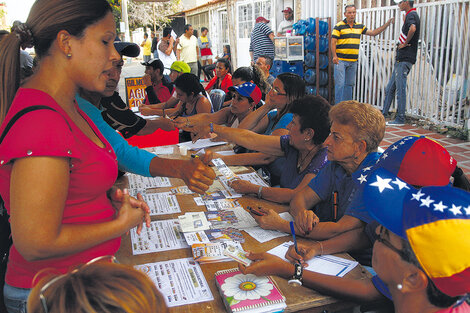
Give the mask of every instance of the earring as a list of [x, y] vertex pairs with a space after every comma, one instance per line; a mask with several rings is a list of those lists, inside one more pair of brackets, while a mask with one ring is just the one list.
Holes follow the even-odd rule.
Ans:
[[396, 286], [398, 290], [402, 290], [403, 286], [402, 284], [397, 284], [397, 286]]
[[69, 52], [66, 56], [68, 56], [66, 57], [70, 59], [72, 56], [71, 52], [70, 54]]
[[309, 139], [308, 138], [304, 138], [304, 141], [309, 141]]

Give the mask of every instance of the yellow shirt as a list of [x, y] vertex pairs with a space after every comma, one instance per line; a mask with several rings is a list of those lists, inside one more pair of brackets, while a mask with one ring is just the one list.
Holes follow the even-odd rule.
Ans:
[[143, 49], [143, 55], [151, 55], [151, 41], [147, 38], [144, 44]]
[[345, 18], [344, 20], [335, 25], [332, 34], [332, 38], [337, 38], [336, 52], [339, 60], [357, 62], [359, 51], [361, 35], [367, 33], [367, 28], [363, 24], [353, 23], [353, 28], [348, 25]]

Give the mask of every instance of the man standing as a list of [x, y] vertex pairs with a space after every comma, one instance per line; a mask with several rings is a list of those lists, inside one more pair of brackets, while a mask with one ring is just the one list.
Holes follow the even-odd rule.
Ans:
[[266, 55], [273, 59], [274, 59], [274, 34], [268, 25], [267, 25], [270, 21], [261, 16], [256, 19], [256, 23], [252, 31], [250, 45], [249, 49], [252, 63], [257, 61], [258, 57], [262, 55]]
[[292, 26], [294, 21], [292, 8], [288, 7], [286, 7], [282, 12], [284, 15], [284, 19], [279, 25], [277, 31], [277, 35], [278, 37], [282, 36], [286, 36], [286, 31], [290, 30], [291, 32], [293, 28]]
[[143, 84], [147, 86], [145, 90], [146, 92], [145, 105], [155, 104], [167, 101], [171, 96], [169, 88], [163, 84], [163, 75], [164, 67], [162, 61], [158, 59], [154, 59], [150, 61], [141, 63], [145, 66], [145, 74], [143, 77]]
[[405, 122], [406, 100], [406, 92], [407, 78], [412, 66], [416, 61], [420, 28], [420, 19], [415, 8], [413, 8], [414, 1], [406, 1], [394, 0], [398, 5], [401, 11], [405, 11], [406, 13], [405, 20], [401, 30], [394, 68], [392, 75], [386, 89], [386, 94], [383, 112], [384, 116], [388, 115], [392, 101], [395, 97], [395, 91], [397, 94], [397, 113], [394, 121], [388, 122], [386, 125], [403, 126]]
[[275, 77], [269, 73], [273, 63], [273, 59], [265, 55], [260, 55], [262, 56], [259, 56], [256, 62], [256, 64], [264, 74], [268, 83], [272, 86], [273, 83], [275, 79]]
[[197, 39], [193, 34], [193, 27], [189, 24], [184, 25], [184, 34], [178, 38], [179, 41], [177, 51], [177, 59], [182, 61], [189, 65], [191, 69], [191, 73], [197, 76], [198, 72], [198, 64], [197, 64], [199, 52], [198, 44]]
[[144, 33], [144, 39], [142, 43], [141, 42], [141, 47], [143, 47], [143, 61], [146, 62], [150, 61], [151, 57], [151, 42], [148, 38], [148, 34], [146, 33]]
[[176, 61], [176, 57], [174, 51], [175, 38], [173, 38], [172, 33], [172, 27], [166, 27], [163, 31], [162, 39], [160, 41], [157, 46], [159, 59], [161, 60], [164, 65], [165, 71], [164, 69], [164, 74], [167, 75], [170, 73], [170, 68], [173, 62]]
[[385, 24], [374, 30], [368, 30], [366, 26], [355, 22], [356, 13], [356, 9], [355, 5], [347, 5], [345, 8], [345, 19], [337, 24], [332, 32], [331, 49], [333, 57], [334, 69], [335, 91], [335, 104], [347, 100], [352, 100], [352, 91], [355, 84], [358, 58], [361, 35], [375, 36], [383, 32], [390, 24], [394, 22], [394, 18], [389, 19]]
[[158, 55], [157, 49], [158, 37], [154, 34], [156, 33], [152, 31], [151, 34], [152, 41], [151, 48], [151, 54], [152, 52], [154, 59], [159, 58]]

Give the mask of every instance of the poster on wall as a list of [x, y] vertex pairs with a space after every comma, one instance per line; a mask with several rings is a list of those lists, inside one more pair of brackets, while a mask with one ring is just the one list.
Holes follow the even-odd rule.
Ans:
[[143, 84], [142, 77], [125, 77], [126, 95], [126, 102], [130, 108], [138, 107], [144, 104], [145, 100], [145, 85]]

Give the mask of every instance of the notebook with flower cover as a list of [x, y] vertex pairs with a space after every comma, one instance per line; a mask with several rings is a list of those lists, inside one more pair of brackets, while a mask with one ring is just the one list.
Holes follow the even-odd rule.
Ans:
[[275, 282], [268, 276], [256, 276], [252, 274], [244, 274], [240, 272], [238, 268], [233, 268], [216, 272], [215, 277], [216, 283], [228, 312], [254, 312], [258, 313], [275, 312], [281, 312], [286, 308], [285, 299]]

